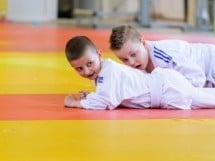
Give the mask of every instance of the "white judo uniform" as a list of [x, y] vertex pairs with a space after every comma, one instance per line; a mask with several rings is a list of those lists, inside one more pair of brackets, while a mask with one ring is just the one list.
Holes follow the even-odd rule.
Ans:
[[161, 40], [159, 41], [147, 41], [147, 44], [149, 44], [149, 50], [150, 56], [155, 67], [170, 68], [171, 68], [179, 72], [183, 75], [196, 87], [215, 87], [215, 45], [210, 44], [190, 43], [180, 40]]
[[102, 61], [102, 68], [100, 72], [96, 81], [96, 91], [92, 93], [88, 94], [86, 98], [81, 100], [81, 105], [86, 109], [113, 109], [120, 105], [133, 108], [140, 108], [159, 107], [163, 108], [184, 109], [191, 109], [192, 104], [198, 108], [205, 107], [215, 107], [215, 89], [211, 88], [202, 90], [202, 88], [196, 88], [191, 85], [188, 80], [184, 78], [181, 74], [174, 70], [161, 68], [157, 68], [150, 74], [115, 62], [109, 59]]

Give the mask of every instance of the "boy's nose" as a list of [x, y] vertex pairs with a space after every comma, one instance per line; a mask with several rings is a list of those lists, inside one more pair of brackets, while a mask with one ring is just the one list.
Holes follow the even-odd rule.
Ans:
[[85, 68], [84, 71], [84, 75], [86, 75], [86, 76], [90, 74], [90, 70], [87, 68]]
[[135, 64], [135, 60], [131, 59], [129, 61], [129, 65], [133, 67], [134, 67], [136, 63]]

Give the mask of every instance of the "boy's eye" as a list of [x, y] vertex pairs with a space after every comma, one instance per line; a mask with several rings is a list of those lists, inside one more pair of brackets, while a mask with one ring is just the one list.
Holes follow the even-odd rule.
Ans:
[[136, 56], [136, 53], [133, 53], [129, 56], [134, 57]]
[[80, 72], [80, 70], [81, 72], [83, 68], [82, 67], [78, 67], [77, 69], [76, 67], [76, 71]]
[[93, 62], [88, 62], [87, 64], [87, 68], [88, 67], [92, 66]]
[[120, 59], [124, 62], [127, 62], [129, 60], [127, 59]]

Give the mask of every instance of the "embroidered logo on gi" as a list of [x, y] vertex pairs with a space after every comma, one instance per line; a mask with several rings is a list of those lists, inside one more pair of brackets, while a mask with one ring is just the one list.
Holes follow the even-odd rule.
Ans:
[[176, 67], [177, 63], [173, 61], [172, 62], [172, 66], [175, 67]]
[[97, 80], [97, 83], [103, 83], [104, 77], [99, 76]]

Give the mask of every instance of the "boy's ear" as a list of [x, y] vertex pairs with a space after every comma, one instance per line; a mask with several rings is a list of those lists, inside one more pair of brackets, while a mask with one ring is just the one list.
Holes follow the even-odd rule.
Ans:
[[97, 52], [100, 57], [101, 57], [101, 53], [102, 53], [101, 49], [98, 49]]
[[142, 36], [140, 39], [140, 42], [144, 45], [145, 44], [145, 40]]

